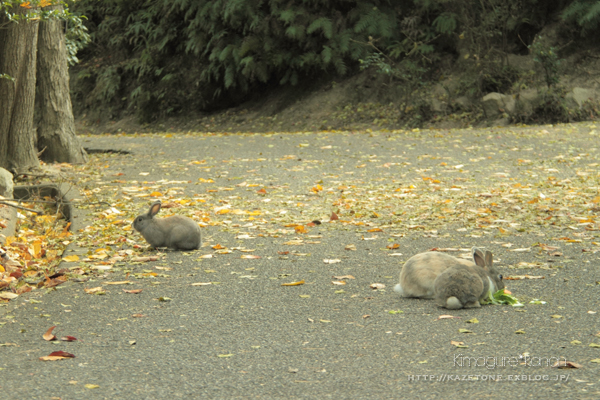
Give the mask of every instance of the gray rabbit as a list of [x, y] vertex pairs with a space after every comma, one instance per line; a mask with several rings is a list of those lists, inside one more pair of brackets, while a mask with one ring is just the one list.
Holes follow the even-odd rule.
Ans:
[[133, 228], [139, 232], [152, 247], [167, 247], [182, 250], [188, 250], [199, 249], [201, 242], [201, 233], [199, 225], [190, 218], [176, 215], [161, 219], [153, 217], [160, 211], [161, 205], [160, 200], [151, 205], [148, 213], [140, 215], [133, 221]]
[[481, 307], [480, 302], [488, 297], [490, 292], [494, 294], [497, 290], [504, 289], [504, 285], [501, 274], [493, 267], [492, 253], [486, 250], [485, 255], [479, 249], [473, 248], [473, 258], [476, 265], [458, 265], [452, 266], [446, 269], [438, 275], [434, 282], [434, 300], [438, 306], [450, 309], [470, 308]]
[[403, 267], [400, 274], [399, 282], [393, 289], [404, 297], [411, 297], [429, 299], [434, 298], [434, 281], [442, 272], [451, 267], [463, 265], [474, 266], [476, 262], [468, 260], [460, 259], [441, 252], [430, 251], [418, 254], [410, 258]]

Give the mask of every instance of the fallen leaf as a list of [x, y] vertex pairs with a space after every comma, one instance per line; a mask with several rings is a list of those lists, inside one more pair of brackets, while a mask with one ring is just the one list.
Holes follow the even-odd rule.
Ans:
[[246, 254], [241, 256], [242, 259], [260, 259], [261, 257], [257, 255], [252, 255]]
[[211, 282], [199, 282], [197, 283], [192, 283], [191, 286], [203, 286], [210, 285], [213, 283]]
[[338, 215], [334, 212], [333, 211], [330, 217], [330, 221], [339, 220], [339, 219]]
[[555, 362], [552, 367], [562, 369], [572, 369], [570, 368], [578, 369], [583, 367], [582, 365], [574, 362], [564, 360], [560, 360], [556, 362]]
[[294, 228], [295, 232], [298, 233], [307, 233], [308, 231], [305, 226], [301, 225], [296, 225]]
[[45, 356], [38, 358], [42, 361], [52, 361], [64, 359], [68, 358], [72, 358], [76, 357], [73, 354], [62, 351], [56, 351], [51, 353], [47, 356]]
[[454, 316], [450, 315], [440, 315], [437, 319], [437, 320], [446, 319], [460, 319], [461, 317]]
[[79, 261], [79, 257], [76, 255], [68, 255], [70, 256], [63, 257], [62, 260], [68, 262], [72, 262]]
[[122, 288], [123, 292], [131, 294], [137, 294], [141, 293], [143, 289], [137, 289], [129, 290], [123, 289]]
[[519, 330], [515, 331], [515, 334], [525, 334], [525, 331], [523, 330]]
[[385, 247], [387, 248], [390, 249], [396, 249], [400, 247], [400, 245], [396, 243], [392, 244], [389, 245]]
[[377, 290], [385, 288], [385, 284], [379, 283], [373, 283], [368, 286], [372, 289]]
[[479, 322], [477, 318], [473, 318], [464, 322], [467, 323], [478, 324]]
[[346, 245], [344, 249], [347, 250], [351, 251], [355, 251], [356, 250], [356, 246], [353, 244], [348, 244], [350, 245]]
[[346, 282], [344, 281], [332, 281], [332, 284], [337, 285], [346, 285]]
[[473, 333], [472, 331], [467, 329], [461, 328], [457, 331], [460, 333]]
[[468, 346], [464, 345], [464, 342], [460, 341], [451, 341], [451, 344], [458, 348], [468, 348]]
[[65, 336], [60, 338], [61, 341], [66, 341], [70, 342], [78, 340], [75, 337], [71, 336]]
[[85, 384], [84, 386], [88, 389], [95, 389], [100, 387], [99, 385], [93, 384]]
[[300, 281], [288, 283], [282, 283], [281, 286], [296, 286], [305, 284], [305, 281], [303, 280]]
[[0, 298], [9, 300], [17, 297], [20, 295], [10, 292], [0, 292]]
[[51, 326], [43, 335], [43, 339], [47, 341], [52, 341], [57, 339], [55, 335], [51, 333], [56, 326]]
[[327, 264], [332, 264], [341, 262], [341, 260], [339, 259], [324, 259], [323, 262]]
[[88, 294], [101, 294], [105, 293], [102, 287], [96, 287], [94, 288], [84, 288], [84, 291]]
[[129, 284], [133, 284], [133, 282], [129, 281], [119, 281], [115, 282], [105, 282], [106, 285], [120, 285]]
[[342, 280], [345, 279], [357, 279], [354, 276], [350, 275], [345, 275], [341, 276], [333, 276], [334, 279]]

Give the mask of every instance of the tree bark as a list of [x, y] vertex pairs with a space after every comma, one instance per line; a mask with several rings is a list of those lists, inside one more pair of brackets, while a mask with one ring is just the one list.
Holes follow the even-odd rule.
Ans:
[[[37, 43], [38, 23], [34, 21], [26, 22], [22, 20], [19, 24], [10, 23], [8, 27], [0, 30], [0, 72], [11, 76], [15, 80], [0, 79], [0, 167], [16, 173], [20, 173], [39, 167], [39, 163], [34, 145], [35, 133], [33, 127], [33, 120], [35, 97]], [[11, 11], [16, 14], [27, 14], [27, 8], [16, 6]], [[3, 12], [0, 16], [0, 25], [8, 21]]]
[[[57, 20], [48, 20], [40, 23], [38, 38], [38, 53], [37, 64], [38, 82], [39, 120], [37, 130], [37, 143], [41, 159], [46, 162], [84, 163], [87, 159], [87, 155], [76, 135], [74, 119], [70, 94], [66, 44], [64, 30], [63, 31], [64, 22]], [[45, 7], [46, 10], [57, 9], [62, 9], [61, 5]]]

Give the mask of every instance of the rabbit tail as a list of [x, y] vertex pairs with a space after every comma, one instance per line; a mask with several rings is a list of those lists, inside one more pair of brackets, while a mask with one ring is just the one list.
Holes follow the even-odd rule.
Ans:
[[463, 308], [463, 305], [457, 297], [453, 296], [452, 296], [446, 299], [446, 308], [449, 309], [459, 309]]
[[394, 291], [398, 293], [402, 296], [404, 296], [404, 291], [401, 285], [402, 284], [398, 284], [394, 286]]

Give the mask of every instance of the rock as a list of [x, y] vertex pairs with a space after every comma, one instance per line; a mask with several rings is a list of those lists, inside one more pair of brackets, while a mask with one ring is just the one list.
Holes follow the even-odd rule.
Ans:
[[448, 95], [448, 93], [446, 89], [442, 84], [438, 83], [431, 88], [431, 94], [437, 98], [440, 99], [446, 98]]
[[531, 55], [525, 55], [507, 54], [508, 65], [524, 71], [529, 71], [535, 69], [535, 63]]
[[527, 89], [522, 91], [517, 94], [517, 104], [516, 109], [518, 113], [526, 115], [533, 113], [534, 104], [539, 101], [540, 95], [537, 89]]
[[496, 119], [505, 113], [510, 114], [514, 112], [515, 108], [515, 98], [511, 95], [505, 95], [498, 93], [492, 92], [483, 97], [482, 102], [483, 109], [485, 114], [488, 119]]
[[592, 90], [578, 87], [574, 87], [565, 97], [565, 99], [570, 106], [575, 107], [581, 108], [585, 102], [595, 97], [595, 92]]
[[442, 113], [446, 112], [447, 108], [447, 104], [446, 103], [435, 98], [431, 98], [428, 103], [431, 108], [432, 111], [436, 113]]
[[13, 199], [13, 175], [8, 171], [0, 167], [0, 195], [8, 199]]
[[462, 110], [468, 110], [472, 108], [472, 103], [470, 99], [466, 96], [462, 96], [458, 97], [454, 100], [455, 106]]

